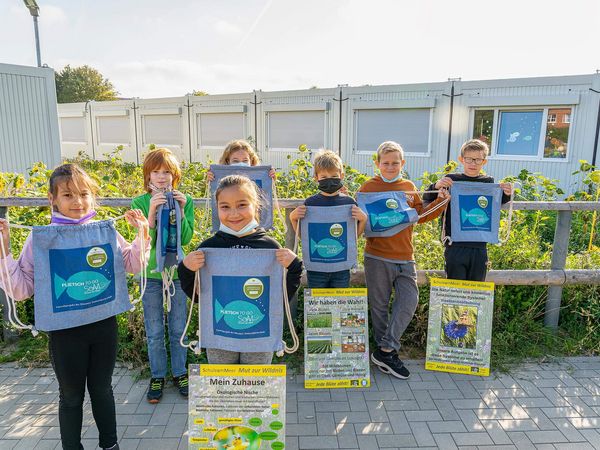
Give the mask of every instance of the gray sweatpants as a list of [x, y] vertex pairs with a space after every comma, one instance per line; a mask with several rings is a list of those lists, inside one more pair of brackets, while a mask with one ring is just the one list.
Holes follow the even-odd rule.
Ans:
[[[412, 319], [418, 303], [418, 291], [416, 273], [416, 266], [414, 262], [409, 262], [400, 264], [384, 261], [366, 256], [364, 262], [366, 283], [368, 291], [368, 300], [374, 334], [377, 345], [381, 348], [390, 348], [398, 351], [400, 347], [400, 339]], [[395, 294], [390, 314], [389, 306], [393, 287]]]
[[237, 352], [211, 348], [206, 348], [208, 363], [211, 364], [250, 364], [252, 365], [271, 364], [273, 356], [273, 352]]

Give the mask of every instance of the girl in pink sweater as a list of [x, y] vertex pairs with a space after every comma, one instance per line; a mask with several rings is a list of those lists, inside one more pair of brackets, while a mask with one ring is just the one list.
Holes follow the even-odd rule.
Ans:
[[[81, 437], [83, 406], [86, 382], [90, 396], [93, 415], [99, 431], [99, 444], [102, 449], [118, 450], [114, 397], [111, 382], [116, 359], [117, 343], [117, 318], [113, 316], [106, 319], [86, 325], [49, 332], [49, 353], [59, 385], [59, 419], [62, 447], [66, 450], [82, 450]], [[55, 169], [50, 177], [48, 197], [52, 208], [51, 226], [69, 226], [87, 223], [95, 216], [95, 197], [98, 185], [80, 168], [73, 164], [64, 164]], [[26, 240], [20, 256], [16, 261], [9, 253], [9, 223], [4, 219], [0, 219], [0, 230], [4, 244], [0, 257], [7, 255], [4, 262], [7, 266], [12, 286], [11, 296], [17, 300], [23, 300], [32, 296], [34, 292], [34, 262], [31, 233]], [[132, 273], [141, 272], [140, 253], [144, 252], [148, 260], [150, 245], [147, 220], [140, 210], [129, 210], [124, 217], [134, 227], [140, 229], [145, 239], [143, 249], [137, 239], [131, 245], [117, 232], [117, 242], [122, 252], [125, 271]], [[0, 288], [7, 289], [0, 280]]]

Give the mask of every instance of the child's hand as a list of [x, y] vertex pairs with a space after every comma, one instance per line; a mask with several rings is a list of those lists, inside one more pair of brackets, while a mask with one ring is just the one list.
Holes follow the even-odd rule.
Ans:
[[441, 188], [438, 193], [437, 199], [450, 199], [451, 196], [449, 190], [446, 188]]
[[453, 182], [451, 178], [446, 176], [437, 181], [434, 186], [437, 190], [444, 188], [448, 189], [452, 186]]
[[274, 180], [276, 179], [276, 172], [274, 168], [271, 168], [268, 175], [269, 175], [270, 178]]
[[290, 214], [290, 219], [292, 222], [296, 222], [299, 220], [304, 218], [306, 214], [306, 207], [305, 205], [301, 205], [293, 210]]
[[125, 214], [125, 218], [130, 225], [137, 229], [138, 229], [144, 233], [144, 239], [149, 239], [149, 234], [148, 230], [149, 226], [148, 221], [141, 210], [137, 209], [133, 209], [126, 212]]
[[176, 201], [180, 204], [180, 208], [183, 210], [187, 202], [187, 200], [186, 196], [182, 193], [180, 191], [174, 190], [173, 192], [173, 196]]
[[362, 222], [367, 220], [367, 216], [365, 212], [356, 205], [353, 205], [351, 215], [352, 213], [352, 218], [353, 218], [359, 222]]
[[294, 253], [289, 249], [285, 248], [281, 248], [281, 249], [276, 250], [276, 258], [279, 264], [283, 266], [285, 268], [289, 267], [296, 257], [296, 254]]
[[154, 208], [156, 210], [158, 206], [165, 204], [167, 201], [165, 194], [161, 192], [156, 192], [158, 193], [153, 194], [150, 200], [150, 208]]
[[499, 185], [500, 187], [503, 191], [505, 195], [509, 196], [512, 194], [513, 188], [512, 184], [510, 183], [500, 183]]
[[184, 259], [183, 262], [184, 266], [191, 271], [195, 272], [204, 267], [205, 263], [205, 256], [203, 251], [198, 250], [189, 253]]
[[4, 247], [4, 251], [1, 255], [0, 253], [0, 258], [4, 255], [10, 255], [9, 240], [10, 238], [9, 223], [7, 219], [0, 219], [0, 234], [2, 235]]
[[207, 182], [210, 182], [214, 181], [215, 177], [213, 172], [209, 170], [206, 173], [206, 178]]

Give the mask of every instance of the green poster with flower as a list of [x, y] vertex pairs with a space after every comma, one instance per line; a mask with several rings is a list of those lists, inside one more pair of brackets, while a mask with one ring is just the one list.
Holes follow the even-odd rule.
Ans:
[[490, 366], [490, 361], [494, 292], [494, 283], [488, 282], [478, 282], [458, 280], [432, 279], [431, 281], [426, 361], [426, 369], [431, 370], [485, 376], [489, 376]]
[[227, 365], [204, 364], [200, 365], [190, 365], [189, 424], [188, 450], [255, 450], [264, 449], [283, 450], [285, 446], [285, 409], [286, 387], [286, 365]]

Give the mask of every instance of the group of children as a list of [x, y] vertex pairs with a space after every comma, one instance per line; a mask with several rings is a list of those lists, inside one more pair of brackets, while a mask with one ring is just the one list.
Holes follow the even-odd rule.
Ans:
[[[147, 398], [150, 403], [157, 403], [162, 396], [167, 374], [167, 352], [165, 346], [165, 314], [163, 277], [156, 270], [157, 211], [167, 203], [167, 191], [181, 208], [180, 242], [183, 246], [191, 242], [194, 226], [193, 203], [191, 197], [176, 190], [181, 178], [181, 171], [177, 160], [169, 150], [160, 148], [149, 152], [144, 159], [143, 172], [145, 193], [133, 199], [131, 210], [126, 213], [127, 221], [142, 232], [145, 239], [129, 244], [119, 234], [118, 239], [126, 271], [135, 273], [145, 270], [148, 280], [142, 301], [151, 375]], [[182, 396], [188, 396], [187, 350], [178, 343], [186, 325], [187, 298], [193, 298], [195, 274], [206, 264], [203, 248], [276, 249], [277, 262], [285, 268], [288, 299], [299, 289], [303, 263], [291, 250], [283, 248], [258, 225], [261, 203], [260, 190], [248, 177], [231, 175], [221, 179], [215, 193], [220, 229], [183, 258], [173, 275], [167, 318], [173, 382]], [[99, 444], [102, 449], [118, 449], [114, 402], [111, 380], [116, 358], [117, 340], [116, 317], [111, 317], [99, 322], [49, 333], [50, 356], [60, 386], [59, 419], [63, 449], [81, 449], [82, 408], [86, 383], [90, 394], [93, 414], [99, 431]], [[414, 313], [418, 302], [417, 280], [412, 240], [413, 226], [409, 227], [390, 237], [368, 237], [364, 255], [364, 265], [372, 325], [377, 346], [370, 359], [381, 370], [403, 380], [411, 375], [398, 356], [400, 340]], [[459, 159], [464, 166], [464, 173], [448, 175], [430, 187], [422, 200], [414, 184], [401, 176], [405, 161], [403, 147], [392, 141], [382, 143], [377, 150], [375, 164], [380, 173], [361, 185], [359, 192], [404, 191], [410, 207], [423, 216], [418, 223], [433, 220], [443, 212], [440, 203], [449, 198], [448, 189], [455, 180], [493, 182], [492, 178], [481, 173], [488, 156], [487, 144], [471, 139], [462, 146]], [[97, 187], [92, 178], [76, 165], [66, 164], [55, 169], [51, 177], [48, 196], [52, 211], [52, 226], [83, 225], [94, 218]], [[356, 221], [359, 236], [365, 228], [367, 216], [345, 192], [343, 164], [339, 156], [331, 151], [321, 151], [314, 159], [314, 176], [320, 190], [290, 214], [292, 225], [296, 228], [310, 206], [352, 205], [351, 214]], [[484, 281], [487, 265], [487, 252], [483, 243], [462, 243], [446, 247], [446, 272], [450, 278]], [[0, 218], [0, 230], [5, 246], [0, 256], [5, 258], [12, 283], [12, 296], [19, 301], [33, 295], [34, 264], [29, 237], [18, 260], [13, 260], [9, 250], [9, 223]], [[234, 352], [217, 348], [206, 348], [208, 362], [222, 364], [270, 364], [273, 352]], [[224, 152], [220, 164], [241, 165], [259, 165], [259, 158], [246, 141], [231, 141]], [[307, 271], [308, 286], [312, 288], [344, 288], [350, 286], [350, 270], [330, 273]], [[139, 263], [142, 252], [149, 262], [145, 269]], [[510, 194], [510, 185], [502, 184], [505, 196]], [[450, 221], [448, 212], [445, 217], [447, 233]], [[207, 179], [215, 179], [209, 171]]]

